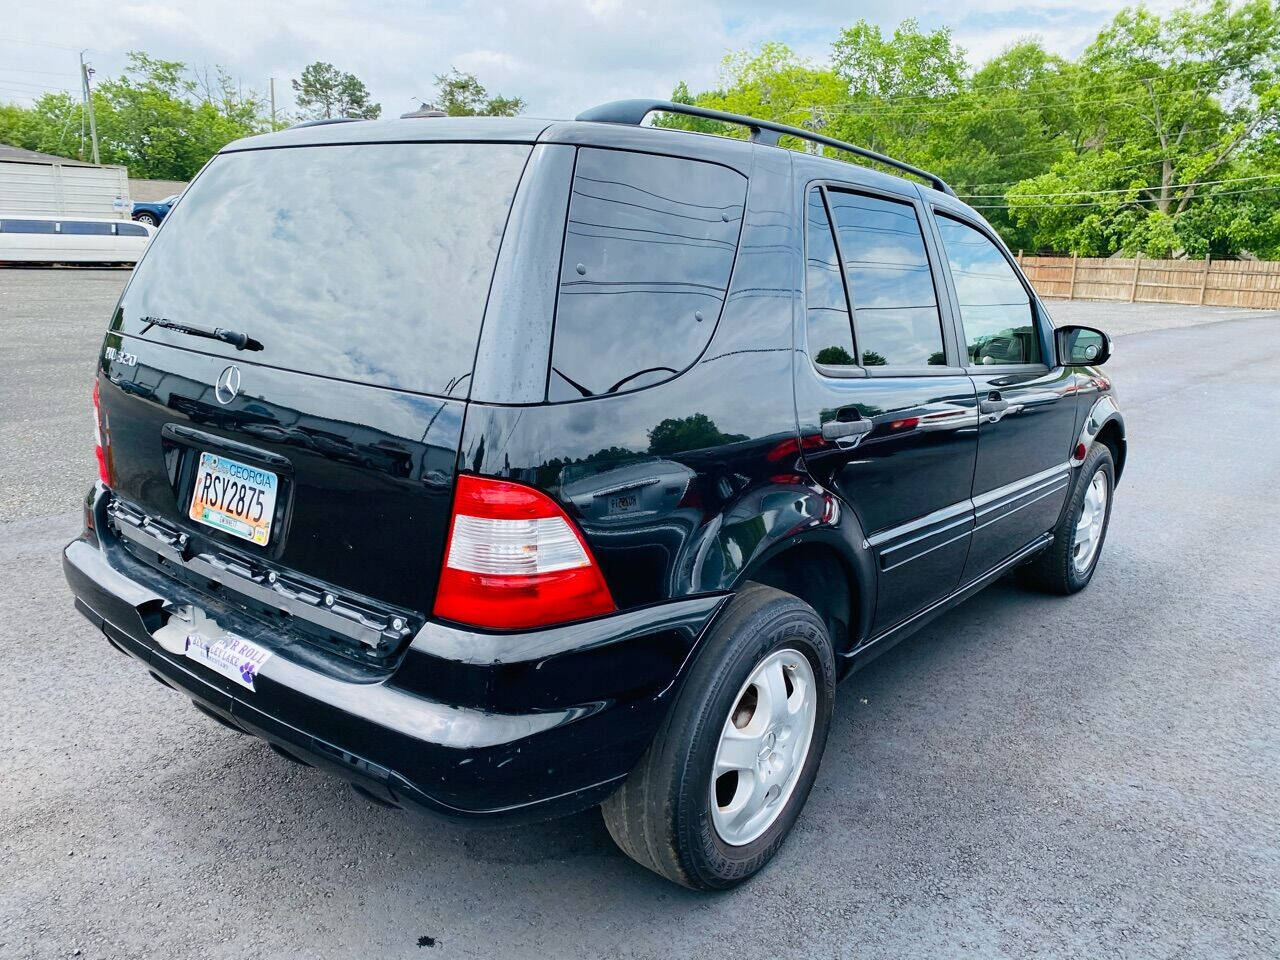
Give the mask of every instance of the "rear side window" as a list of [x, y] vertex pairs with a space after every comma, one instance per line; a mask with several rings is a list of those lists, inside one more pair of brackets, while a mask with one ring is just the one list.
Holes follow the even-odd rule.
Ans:
[[863, 366], [917, 367], [946, 364], [937, 298], [919, 219], [912, 204], [843, 191], [828, 192], [854, 313], [855, 337]]
[[118, 235], [123, 236], [146, 236], [147, 232], [145, 228], [136, 224], [128, 224], [122, 223], [118, 225]]
[[831, 366], [854, 365], [855, 361], [850, 317], [839, 260], [833, 238], [831, 225], [820, 188], [812, 188], [809, 193], [806, 223], [806, 293], [808, 346], [814, 363]]
[[232, 346], [152, 327], [145, 337], [182, 347], [314, 374], [432, 394], [465, 395], [474, 361], [480, 323], [505, 222], [530, 146], [522, 144], [458, 143], [391, 143], [284, 148], [230, 153], [216, 157], [173, 209], [148, 248], [121, 303], [123, 332], [140, 334], [148, 316], [206, 328], [222, 327], [244, 332], [264, 345], [261, 352], [239, 353]]
[[672, 378], [693, 363], [707, 344], [722, 309], [737, 248], [747, 179], [727, 168], [705, 162], [620, 151], [581, 148], [576, 162], [558, 291], [549, 392], [550, 400], [566, 400], [634, 389]]
[[977, 229], [939, 213], [937, 221], [957, 294], [970, 364], [1016, 364], [1041, 362], [1041, 353], [1028, 295], [1006, 257], [989, 238]]

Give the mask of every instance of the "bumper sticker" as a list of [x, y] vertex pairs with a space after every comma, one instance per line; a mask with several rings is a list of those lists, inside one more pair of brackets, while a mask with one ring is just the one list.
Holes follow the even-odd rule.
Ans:
[[184, 654], [189, 658], [200, 662], [252, 691], [258, 670], [272, 656], [271, 652], [233, 634], [225, 633], [217, 637], [210, 637], [194, 631], [186, 635]]
[[254, 682], [261, 668], [273, 654], [268, 650], [224, 629], [214, 620], [199, 609], [189, 605], [169, 609], [168, 623], [153, 633], [153, 638], [167, 651], [187, 657], [255, 692]]

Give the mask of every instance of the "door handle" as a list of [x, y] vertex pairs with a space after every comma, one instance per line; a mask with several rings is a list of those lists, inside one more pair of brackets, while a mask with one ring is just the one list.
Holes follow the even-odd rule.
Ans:
[[1010, 405], [1008, 401], [1000, 398], [998, 394], [992, 393], [988, 398], [981, 400], [979, 407], [981, 413], [988, 414], [993, 414], [1002, 413], [1007, 410]]
[[871, 432], [873, 428], [873, 422], [856, 414], [856, 419], [844, 420], [831, 420], [822, 424], [821, 432], [824, 439], [840, 441], [862, 437]]

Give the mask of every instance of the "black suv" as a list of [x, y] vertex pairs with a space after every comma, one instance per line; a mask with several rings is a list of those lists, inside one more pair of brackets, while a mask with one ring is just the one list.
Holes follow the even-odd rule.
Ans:
[[[466, 818], [545, 817], [602, 804], [609, 831], [632, 858], [671, 880], [697, 888], [730, 887], [771, 858], [798, 816], [817, 773], [839, 678], [1012, 568], [1054, 593], [1079, 591], [1094, 573], [1126, 451], [1123, 423], [1100, 365], [1111, 351], [1106, 335], [1084, 327], [1056, 328], [994, 231], [938, 178], [889, 158], [792, 128], [658, 101], [620, 101], [566, 121], [424, 118], [310, 125], [231, 144], [209, 163], [158, 232], [111, 318], [94, 384], [100, 480], [86, 501], [84, 534], [65, 549], [64, 568], [78, 608], [119, 649], [220, 723], [264, 739], [283, 756], [342, 774], [372, 801]], [[655, 110], [742, 124], [747, 140], [640, 125]], [[778, 147], [779, 136], [806, 138], [916, 178]]]

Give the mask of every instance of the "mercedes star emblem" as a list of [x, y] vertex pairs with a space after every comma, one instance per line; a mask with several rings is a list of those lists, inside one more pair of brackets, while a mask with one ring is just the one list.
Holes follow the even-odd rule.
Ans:
[[240, 390], [241, 376], [238, 367], [232, 365], [225, 368], [218, 377], [215, 387], [215, 396], [219, 403], [224, 405], [229, 404], [234, 400]]

